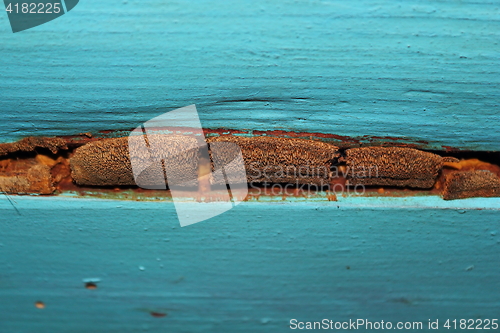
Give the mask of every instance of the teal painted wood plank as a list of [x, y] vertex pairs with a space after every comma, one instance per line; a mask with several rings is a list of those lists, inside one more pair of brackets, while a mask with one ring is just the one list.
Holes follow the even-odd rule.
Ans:
[[[319, 132], [350, 136], [387, 136], [429, 141], [429, 147], [452, 146], [465, 149], [498, 150], [499, 115], [498, 111], [500, 15], [497, 2], [362, 1], [351, 4], [340, 1], [99, 1], [83, 1], [68, 14], [48, 24], [19, 34], [12, 34], [5, 15], [0, 15], [0, 29], [2, 66], [0, 70], [0, 141], [11, 141], [27, 135], [62, 135], [101, 130], [132, 128], [164, 112], [196, 102], [204, 127]], [[138, 332], [268, 332], [288, 331], [287, 322], [292, 318], [303, 320], [365, 318], [376, 320], [423, 320], [430, 318], [489, 318], [500, 313], [498, 201], [467, 200], [445, 203], [454, 209], [435, 209], [435, 199], [415, 198], [409, 203], [396, 202], [390, 207], [369, 207], [371, 202], [307, 203], [246, 203], [215, 219], [181, 230], [171, 204], [14, 197], [20, 216], [4, 197], [0, 202], [0, 322], [1, 332]], [[83, 278], [100, 278], [98, 290], [83, 289]], [[164, 311], [168, 317], [154, 318], [147, 311]], [[35, 309], [33, 303], [39, 299], [47, 303], [44, 310]]]
[[429, 141], [429, 147], [451, 146], [465, 149], [498, 150], [500, 61], [499, 45], [500, 13], [496, 1], [362, 1], [350, 3], [342, 1], [136, 1], [90, 1], [83, 1], [68, 14], [47, 24], [22, 33], [12, 34], [5, 14], [0, 16], [1, 56], [0, 83], [1, 113], [0, 135], [1, 141], [11, 141], [27, 135], [60, 135], [111, 129], [130, 129], [163, 112], [197, 103], [204, 127], [319, 132], [359, 137], [364, 135], [398, 137]]
[[[21, 215], [17, 215], [7, 199], [0, 202], [0, 331], [8, 332], [56, 332], [287, 332], [290, 319], [308, 320], [361, 318], [390, 321], [459, 318], [492, 318], [500, 314], [500, 265], [499, 210], [468, 210], [337, 207], [336, 203], [245, 203], [218, 217], [186, 228], [179, 228], [172, 203], [127, 202], [49, 198], [14, 197]], [[86, 278], [101, 278], [96, 290], [86, 290], [81, 281]], [[167, 317], [155, 318], [148, 314], [152, 310], [167, 312]], [[42, 310], [33, 307], [36, 300], [43, 300], [47, 307]]]

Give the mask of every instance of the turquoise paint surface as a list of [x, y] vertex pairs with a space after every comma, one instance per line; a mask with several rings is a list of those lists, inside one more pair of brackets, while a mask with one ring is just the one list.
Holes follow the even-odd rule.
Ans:
[[[0, 101], [0, 142], [12, 141], [28, 135], [62, 135], [101, 130], [132, 128], [166, 111], [196, 103], [204, 127], [319, 132], [351, 136], [387, 136], [428, 141], [431, 149], [446, 145], [465, 149], [498, 150], [499, 116], [498, 112], [500, 15], [497, 2], [360, 1], [351, 4], [343, 1], [103, 1], [87, 0], [57, 20], [25, 32], [12, 34], [5, 14], [0, 16]], [[475, 199], [446, 202], [434, 197], [383, 200], [339, 198], [339, 203], [246, 203], [210, 221], [181, 229], [170, 203], [82, 200], [63, 198], [13, 197], [19, 216], [5, 197], [0, 198], [0, 332], [287, 332], [289, 320], [353, 319], [426, 321], [430, 319], [492, 318], [500, 314], [500, 255], [498, 199]], [[97, 291], [83, 288], [83, 279], [100, 278]], [[154, 319], [148, 311], [166, 312], [168, 316]], [[44, 311], [33, 307], [37, 299], [47, 303]]]
[[[66, 332], [264, 332], [286, 332], [291, 318], [306, 321], [328, 319], [339, 321], [360, 318], [376, 321], [423, 321], [452, 318], [493, 318], [498, 316], [500, 305], [500, 223], [498, 210], [465, 210], [338, 207], [333, 203], [244, 203], [217, 218], [180, 229], [172, 203], [132, 202], [46, 198], [12, 197], [21, 215], [16, 214], [7, 199], [0, 202], [0, 331], [6, 332]], [[100, 278], [97, 290], [86, 290], [82, 281], [89, 278]], [[167, 317], [153, 318], [148, 311], [165, 312]], [[45, 302], [45, 310], [36, 309], [33, 303], [38, 300]]]
[[439, 148], [444, 145], [467, 149], [498, 150], [499, 117], [498, 106], [500, 55], [499, 49], [500, 14], [497, 3], [489, 1], [464, 2], [448, 1], [362, 1], [350, 3], [342, 1], [164, 1], [157, 0], [104, 1], [83, 1], [68, 14], [45, 25], [21, 33], [11, 34], [6, 14], [0, 16], [1, 59], [0, 82], [1, 113], [0, 134], [1, 141], [11, 141], [27, 135], [60, 135], [102, 130], [134, 128], [145, 121], [166, 111], [197, 103], [204, 127], [319, 132], [359, 137], [363, 135], [401, 137], [413, 142], [420, 139], [430, 143], [426, 147]]

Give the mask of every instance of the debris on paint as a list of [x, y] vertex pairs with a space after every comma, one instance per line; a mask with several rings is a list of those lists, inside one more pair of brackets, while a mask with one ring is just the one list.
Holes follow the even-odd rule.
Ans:
[[86, 289], [93, 290], [97, 289], [98, 285], [98, 283], [102, 280], [99, 278], [87, 278], [82, 280]]
[[35, 307], [39, 309], [44, 309], [45, 307], [45, 306], [44, 302], [40, 301], [36, 301], [35, 303]]

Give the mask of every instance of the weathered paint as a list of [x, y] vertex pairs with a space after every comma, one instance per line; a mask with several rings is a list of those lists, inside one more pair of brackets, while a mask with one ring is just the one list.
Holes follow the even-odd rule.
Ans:
[[[19, 216], [6, 199], [0, 202], [0, 331], [6, 332], [166, 332], [288, 332], [289, 319], [307, 320], [365, 318], [370, 320], [413, 321], [454, 318], [493, 318], [498, 316], [500, 303], [500, 232], [498, 210], [464, 210], [364, 207], [323, 203], [245, 203], [218, 217], [190, 227], [180, 228], [171, 203], [135, 202], [122, 203], [114, 201], [16, 197]], [[88, 290], [81, 281], [99, 279], [98, 289]], [[45, 309], [35, 308], [36, 301], [44, 302]], [[466, 205], [480, 199], [457, 200]]]
[[[57, 20], [25, 32], [12, 35], [5, 15], [0, 15], [1, 56], [0, 83], [0, 142], [13, 141], [29, 135], [60, 135], [132, 128], [162, 113], [196, 102], [204, 126], [217, 132], [270, 133], [317, 133], [335, 138], [396, 139], [437, 149], [497, 150], [500, 125], [498, 109], [500, 16], [497, 2], [357, 1], [228, 1], [88, 0]], [[385, 199], [362, 198], [349, 202], [340, 197], [338, 204], [321, 198], [302, 203], [247, 202], [219, 217], [189, 228], [179, 228], [171, 203], [96, 201], [83, 199], [11, 197], [18, 211], [2, 196], [0, 214], [0, 332], [166, 332], [288, 332], [287, 321], [295, 317], [302, 320], [364, 318], [375, 320], [426, 320], [430, 318], [490, 318], [499, 315], [499, 201], [472, 199], [445, 202], [437, 198]], [[83, 279], [100, 277], [97, 290], [85, 289]], [[437, 200], [448, 209], [435, 209]]]
[[71, 12], [50, 23], [12, 35], [6, 15], [0, 15], [1, 50], [2, 62], [0, 88], [2, 121], [0, 127], [2, 142], [30, 135], [65, 135], [103, 130], [132, 128], [161, 113], [196, 103], [204, 127], [268, 131], [276, 130], [330, 134], [353, 137], [368, 136], [406, 138], [411, 142], [423, 140], [439, 150], [443, 146], [476, 150], [498, 150], [499, 116], [498, 112], [500, 15], [496, 1], [463, 2], [449, 1], [431, 2], [416, 0], [396, 2], [364, 0], [350, 3], [343, 1], [200, 1], [122, 0], [94, 1], [83, 1]]

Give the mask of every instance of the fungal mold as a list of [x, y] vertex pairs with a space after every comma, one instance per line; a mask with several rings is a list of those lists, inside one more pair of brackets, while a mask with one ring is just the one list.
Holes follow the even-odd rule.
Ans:
[[[303, 185], [307, 191], [307, 198], [312, 193], [322, 193], [330, 201], [335, 201], [346, 193], [339, 193], [336, 188], [348, 189], [358, 186], [366, 187], [365, 196], [406, 196], [427, 194], [440, 195], [447, 200], [479, 196], [483, 197], [500, 196], [500, 170], [498, 153], [471, 152], [450, 152], [428, 151], [406, 147], [367, 146], [342, 148], [332, 143], [304, 137], [241, 136], [239, 132], [223, 136], [216, 132], [207, 134], [208, 148], [202, 140], [183, 134], [138, 136], [96, 137], [88, 134], [70, 137], [46, 138], [26, 138], [14, 143], [0, 144], [0, 192], [8, 194], [27, 194], [50, 195], [68, 192], [129, 198], [156, 198], [169, 196], [168, 185], [185, 185], [186, 197], [199, 198], [200, 194], [225, 183], [227, 179], [216, 176], [216, 166], [225, 166], [225, 177], [233, 172], [231, 162], [240, 155], [244, 163], [249, 190], [248, 198], [258, 198], [262, 196], [304, 196]], [[138, 175], [133, 173], [132, 162], [146, 165]], [[276, 191], [272, 184], [285, 184], [293, 191]], [[165, 174], [176, 175], [156, 188], [157, 179], [167, 180]], [[165, 156], [172, 152], [176, 154], [176, 162], [170, 162]], [[164, 152], [150, 148], [154, 147], [166, 147]], [[161, 164], [150, 161], [161, 160]]]

